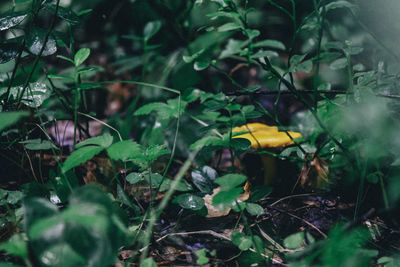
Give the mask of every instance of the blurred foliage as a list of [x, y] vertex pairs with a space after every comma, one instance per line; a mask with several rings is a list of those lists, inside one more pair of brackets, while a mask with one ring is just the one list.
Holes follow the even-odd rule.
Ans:
[[[269, 196], [278, 186], [257, 184], [257, 170], [243, 166], [244, 155], [268, 154], [291, 163], [302, 170], [301, 179], [312, 179], [310, 173], [324, 170], [329, 182], [325, 188], [293, 188], [301, 192], [308, 190], [335, 193], [355, 203], [353, 218], [355, 222], [372, 208], [398, 225], [400, 146], [398, 113], [400, 109], [398, 81], [400, 55], [397, 48], [399, 27], [395, 22], [400, 4], [395, 0], [389, 0], [378, 6], [377, 1], [313, 0], [301, 1], [195, 0], [124, 0], [116, 1], [94, 0], [5, 0], [0, 3], [0, 151], [2, 160], [0, 194], [1, 260], [31, 266], [108, 266], [118, 261], [117, 257], [122, 250], [133, 251], [128, 260], [146, 266], [156, 266], [155, 260], [149, 254], [153, 235], [165, 209], [180, 209], [180, 215], [206, 216], [211, 205], [220, 212], [231, 209], [239, 214], [237, 224], [243, 225], [243, 231], [236, 227], [227, 238], [241, 253], [237, 261], [244, 265], [272, 263], [276, 252], [295, 266], [365, 266], [376, 263], [395, 267], [399, 259], [391, 252], [371, 250], [369, 232], [363, 227], [334, 226], [326, 239], [316, 240], [309, 230], [279, 238], [284, 247], [266, 238], [265, 229], [250, 227], [249, 218], [266, 215], [265, 208], [257, 202]], [[281, 131], [296, 130], [303, 134], [290, 148], [267, 151], [253, 151], [248, 140], [233, 137], [232, 128], [254, 121], [277, 125]], [[215, 252], [202, 248], [194, 252], [195, 264], [215, 263]], [[255, 182], [250, 198], [239, 197], [248, 193], [245, 184]], [[281, 177], [287, 193], [290, 182]], [[147, 190], [142, 197], [139, 189], [144, 186]], [[94, 182], [102, 185], [83, 185]]]

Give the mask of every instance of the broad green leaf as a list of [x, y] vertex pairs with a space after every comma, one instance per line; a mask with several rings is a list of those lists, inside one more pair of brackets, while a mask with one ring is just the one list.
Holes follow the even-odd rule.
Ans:
[[62, 167], [62, 170], [64, 173], [73, 168], [85, 162], [101, 152], [104, 148], [103, 147], [95, 146], [85, 146], [71, 153], [70, 155], [64, 163]]
[[246, 209], [248, 213], [254, 216], [256, 216], [264, 214], [264, 210], [260, 205], [253, 203], [246, 203]]
[[208, 263], [209, 263], [210, 260], [209, 259], [206, 255], [206, 251], [208, 250], [205, 249], [200, 249], [196, 251], [195, 252], [195, 253], [197, 257], [197, 262], [195, 262], [199, 265], [204, 265]]
[[251, 190], [251, 194], [249, 200], [250, 201], [256, 201], [264, 198], [271, 194], [273, 189], [269, 186], [262, 185], [260, 186], [252, 186]]
[[0, 31], [6, 30], [11, 28], [17, 25], [23, 21], [26, 18], [27, 14], [27, 13], [23, 12], [25, 13], [13, 13], [9, 15], [4, 15], [0, 17]]
[[78, 50], [74, 57], [74, 63], [77, 68], [79, 66], [89, 57], [90, 53], [90, 49], [88, 48], [82, 48]]
[[161, 25], [161, 21], [151, 21], [146, 24], [143, 30], [143, 34], [146, 40], [148, 40], [156, 34], [160, 29], [162, 24]]
[[57, 51], [56, 42], [54, 38], [50, 35], [45, 45], [45, 42], [44, 44], [47, 31], [37, 27], [32, 27], [31, 29], [26, 32], [26, 45], [28, 49], [31, 53], [35, 55], [39, 55], [41, 50], [43, 46], [45, 47], [43, 50], [42, 56], [48, 56], [53, 54]]
[[144, 175], [146, 174], [140, 173], [132, 172], [134, 173], [131, 173], [126, 176], [126, 180], [131, 184], [135, 184], [139, 182], [144, 179]]
[[177, 197], [177, 201], [180, 206], [185, 209], [196, 210], [200, 210], [205, 205], [204, 201], [201, 197], [191, 194], [182, 194], [184, 195], [180, 195]]
[[344, 49], [344, 50], [346, 54], [351, 55], [357, 55], [363, 52], [363, 47], [355, 46], [350, 46]]
[[250, 236], [247, 236], [242, 233], [238, 232], [233, 232], [231, 235], [231, 237], [232, 243], [236, 245], [240, 250], [245, 251], [251, 248], [253, 244], [252, 240]]
[[192, 176], [192, 180], [195, 185], [202, 193], [211, 194], [213, 190], [216, 186], [216, 184], [214, 183], [218, 176], [217, 172], [212, 168], [208, 166], [204, 166], [200, 169], [192, 171], [191, 176]]
[[25, 117], [29, 116], [29, 112], [25, 111], [13, 111], [11, 112], [0, 112], [0, 131], [4, 130], [6, 128], [15, 124], [21, 119]]
[[214, 196], [212, 200], [212, 204], [217, 207], [221, 210], [223, 210], [228, 206], [232, 205], [243, 191], [243, 189], [241, 188], [235, 188], [228, 191], [221, 191]]
[[169, 154], [171, 152], [163, 145], [151, 145], [146, 149], [145, 154], [146, 160], [150, 163], [154, 162], [156, 160], [163, 155]]
[[247, 179], [247, 177], [241, 174], [227, 174], [225, 175], [220, 177], [215, 180], [215, 183], [219, 184], [221, 187], [221, 191], [228, 191], [244, 183]]
[[169, 189], [172, 181], [166, 178], [163, 179], [163, 176], [157, 173], [153, 173], [152, 172], [151, 177], [148, 173], [144, 175], [144, 178], [147, 182], [153, 188], [158, 188], [159, 186], [160, 193]]
[[334, 61], [330, 64], [330, 68], [334, 70], [342, 69], [346, 67], [348, 62], [346, 58], [340, 58]]
[[24, 95], [22, 99], [22, 102], [26, 105], [33, 108], [36, 108], [42, 105], [43, 102], [50, 97], [51, 93], [52, 92], [48, 89], [46, 84], [40, 82], [36, 82], [34, 83], [30, 83], [28, 87], [25, 91]]
[[285, 238], [283, 242], [284, 246], [289, 249], [295, 249], [300, 248], [304, 241], [304, 232], [299, 232], [294, 234], [293, 234]]
[[[57, 12], [57, 16], [70, 23], [73, 25], [77, 25], [77, 24], [81, 23], [81, 21], [78, 15], [71, 10], [70, 8], [59, 6]], [[56, 9], [56, 5], [50, 3], [46, 3], [45, 5], [44, 3], [44, 7], [52, 13], [55, 14]]]
[[175, 189], [177, 191], [185, 192], [190, 191], [194, 190], [193, 189], [193, 187], [185, 180], [181, 180], [177, 185]]
[[245, 33], [247, 37], [251, 40], [259, 36], [260, 35], [260, 31], [255, 29], [245, 29]]
[[102, 148], [106, 148], [110, 146], [111, 145], [113, 141], [113, 137], [108, 133], [106, 133], [100, 136], [90, 138], [80, 142], [75, 145], [75, 149], [78, 149], [84, 146], [92, 145], [101, 146]]
[[285, 45], [281, 42], [276, 40], [262, 40], [264, 41], [260, 41], [253, 44], [253, 47], [266, 47], [273, 48], [281, 50], [285, 50], [286, 49]]
[[26, 149], [31, 150], [48, 150], [54, 148], [52, 149], [57, 149], [57, 148], [53, 143], [48, 140], [36, 139], [32, 139], [30, 140], [22, 141], [19, 143], [23, 144]]
[[135, 142], [128, 140], [124, 140], [126, 141], [121, 141], [114, 144], [107, 148], [107, 152], [109, 156], [112, 160], [120, 160], [124, 161], [135, 158], [142, 154], [142, 149], [140, 145]]
[[148, 257], [150, 258], [146, 258], [140, 265], [140, 267], [158, 267], [158, 266], [154, 260], [152, 259], [154, 258]]

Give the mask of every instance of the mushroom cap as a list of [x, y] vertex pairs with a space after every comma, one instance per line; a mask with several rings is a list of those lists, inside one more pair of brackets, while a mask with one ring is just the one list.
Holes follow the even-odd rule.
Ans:
[[251, 142], [251, 146], [255, 149], [262, 148], [273, 148], [284, 147], [295, 144], [292, 139], [302, 137], [301, 133], [297, 132], [288, 131], [287, 133], [279, 131], [276, 126], [269, 126], [264, 124], [258, 123], [251, 123], [238, 127], [233, 128], [232, 133], [243, 132], [248, 132], [232, 137], [235, 138], [243, 138], [248, 140]]

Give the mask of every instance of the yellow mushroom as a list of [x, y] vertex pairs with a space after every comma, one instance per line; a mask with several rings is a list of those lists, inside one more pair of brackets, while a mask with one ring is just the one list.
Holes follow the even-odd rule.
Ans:
[[[258, 150], [280, 148], [286, 147], [294, 144], [293, 139], [303, 136], [299, 133], [290, 131], [286, 132], [280, 132], [276, 126], [269, 126], [264, 124], [258, 123], [250, 123], [245, 125], [238, 127], [233, 128], [232, 132], [240, 134], [233, 137], [234, 138], [243, 138], [249, 140], [251, 143], [251, 147]], [[268, 185], [272, 183], [274, 178], [276, 174], [276, 170], [275, 157], [267, 154], [262, 154], [261, 159], [264, 169], [264, 184]], [[243, 132], [242, 134], [239, 133]]]

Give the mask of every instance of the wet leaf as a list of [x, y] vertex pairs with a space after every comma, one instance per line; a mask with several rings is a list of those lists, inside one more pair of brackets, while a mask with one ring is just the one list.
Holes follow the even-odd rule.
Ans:
[[191, 194], [182, 194], [184, 195], [180, 195], [177, 197], [177, 201], [180, 206], [185, 209], [195, 210], [199, 210], [204, 207], [205, 204], [203, 199], [201, 197]]
[[202, 193], [211, 194], [216, 185], [214, 182], [215, 180], [218, 176], [217, 172], [212, 168], [208, 166], [203, 166], [201, 169], [192, 171], [191, 176], [192, 176], [192, 180], [195, 185]]
[[0, 45], [0, 64], [3, 64], [13, 59], [17, 56], [19, 49], [19, 44], [13, 43], [3, 43], [1, 44]]
[[50, 35], [46, 43], [46, 44], [44, 44], [47, 31], [37, 27], [32, 28], [26, 32], [26, 45], [28, 49], [31, 53], [35, 55], [39, 55], [42, 48], [45, 45], [45, 47], [43, 51], [42, 56], [48, 56], [53, 54], [57, 51], [56, 42], [54, 38]]
[[[81, 21], [78, 15], [69, 8], [59, 6], [57, 12], [57, 16], [70, 23], [73, 25], [76, 25], [80, 23]], [[56, 10], [56, 6], [55, 4], [47, 3], [43, 6], [52, 13], [55, 14]]]
[[14, 13], [12, 14], [0, 17], [0, 31], [6, 30], [16, 26], [17, 25], [23, 21], [27, 16], [27, 14], [25, 13]]

